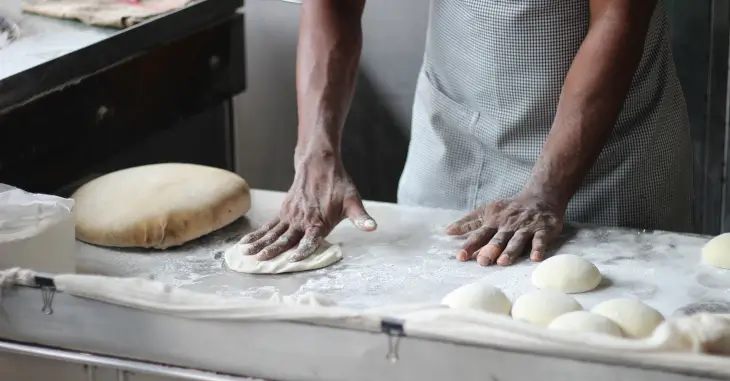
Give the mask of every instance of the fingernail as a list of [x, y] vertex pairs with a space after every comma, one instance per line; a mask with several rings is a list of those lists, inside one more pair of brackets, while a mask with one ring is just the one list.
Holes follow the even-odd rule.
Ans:
[[531, 255], [531, 259], [535, 261], [539, 261], [542, 260], [542, 256], [540, 252], [537, 251], [533, 251]]
[[492, 262], [490, 258], [486, 256], [480, 256], [478, 257], [477, 258], [477, 262], [482, 266], [488, 266], [492, 264]]
[[367, 218], [365, 219], [361, 219], [356, 221], [356, 225], [360, 228], [362, 229], [371, 230], [375, 228], [376, 224], [374, 220]]
[[467, 261], [469, 258], [468, 253], [464, 250], [460, 250], [457, 254], [457, 259], [461, 261]]
[[506, 266], [511, 264], [511, 257], [503, 255], [499, 257], [497, 261], [497, 264], [501, 266]]

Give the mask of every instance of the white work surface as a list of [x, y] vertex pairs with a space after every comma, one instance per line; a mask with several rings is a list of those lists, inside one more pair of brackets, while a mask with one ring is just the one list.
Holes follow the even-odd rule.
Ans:
[[[191, 380], [239, 380], [238, 375], [281, 381], [401, 381], [480, 380], [521, 381], [527, 379], [562, 380], [582, 379], [589, 373], [594, 381], [630, 380], [671, 381], [725, 380], [730, 374], [723, 358], [689, 353], [629, 354], [589, 348], [567, 354], [547, 345], [528, 350], [514, 342], [474, 341], [457, 335], [427, 336], [408, 324], [397, 348], [387, 326], [350, 328], [285, 320], [226, 321], [191, 319], [132, 308], [60, 292], [52, 299], [53, 313], [47, 316], [41, 310], [50, 295], [37, 288], [21, 287], [4, 295], [0, 323], [0, 379], [20, 379], [16, 371], [35, 370], [40, 380], [52, 373], [57, 380], [92, 379], [88, 372], [117, 369], [118, 379], [149, 380], [142, 376], [156, 374]], [[332, 267], [307, 273], [259, 276], [234, 273], [224, 266], [221, 253], [242, 235], [275, 215], [284, 194], [254, 190], [252, 211], [235, 224], [183, 247], [166, 251], [112, 250], [79, 243], [78, 269], [83, 272], [114, 276], [150, 278], [183, 288], [222, 295], [266, 298], [277, 290], [284, 294], [300, 294], [311, 291], [325, 294], [344, 307], [362, 308], [405, 303], [437, 302], [448, 292], [466, 283], [481, 280], [502, 288], [512, 299], [533, 289], [529, 277], [536, 264], [524, 261], [510, 267], [479, 267], [475, 262], [461, 263], [453, 258], [461, 240], [444, 236], [442, 227], [461, 216], [460, 212], [413, 208], [369, 202], [367, 208], [380, 225], [376, 233], [362, 233], [344, 221], [328, 239], [342, 245], [345, 258]], [[700, 249], [708, 237], [607, 228], [567, 229], [556, 252], [581, 254], [597, 265], [607, 280], [598, 290], [576, 296], [586, 308], [612, 297], [636, 297], [656, 307], [667, 316], [688, 303], [730, 302], [730, 271], [714, 269], [700, 263]], [[22, 356], [45, 359], [47, 363], [21, 363]], [[385, 359], [389, 353], [398, 353], [398, 361]]]
[[[129, 277], [145, 277], [196, 291], [259, 298], [266, 298], [277, 291], [286, 294], [299, 294], [312, 291], [325, 294], [341, 305], [354, 308], [375, 307], [400, 303], [437, 302], [448, 292], [462, 285], [479, 280], [498, 286], [513, 300], [520, 295], [535, 289], [531, 284], [530, 275], [536, 265], [525, 259], [510, 267], [481, 267], [474, 262], [459, 262], [454, 258], [462, 239], [445, 236], [443, 229], [446, 225], [462, 216], [463, 212], [407, 207], [383, 203], [366, 203], [367, 210], [379, 222], [378, 231], [370, 233], [361, 232], [344, 220], [327, 239], [342, 246], [345, 259], [331, 267], [306, 273], [275, 275], [251, 275], [236, 273], [226, 268], [221, 252], [236, 242], [241, 235], [264, 223], [276, 215], [284, 194], [270, 191], [252, 191], [252, 208], [245, 218], [218, 232], [179, 248], [165, 251], [131, 250], [114, 250], [79, 243], [78, 267], [80, 272]], [[604, 300], [619, 297], [639, 298], [669, 316], [679, 308], [692, 303], [717, 302], [730, 302], [730, 271], [713, 268], [700, 263], [700, 248], [710, 237], [612, 228], [593, 227], [589, 228], [567, 228], [555, 252], [581, 255], [593, 262], [605, 276], [604, 283], [595, 291], [575, 296], [587, 309]]]

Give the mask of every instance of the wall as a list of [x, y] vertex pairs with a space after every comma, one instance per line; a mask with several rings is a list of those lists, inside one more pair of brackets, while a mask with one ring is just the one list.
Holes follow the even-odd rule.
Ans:
[[[343, 160], [364, 198], [394, 201], [397, 182], [405, 157], [410, 120], [411, 108], [418, 70], [421, 64], [428, 12], [428, 2], [424, 0], [368, 0], [363, 22], [364, 44], [358, 86], [343, 138]], [[270, 0], [247, 0], [245, 10], [248, 89], [236, 100], [237, 144], [237, 170], [256, 188], [287, 190], [293, 178], [292, 156], [296, 140], [296, 125], [295, 64], [300, 5], [292, 3]]]

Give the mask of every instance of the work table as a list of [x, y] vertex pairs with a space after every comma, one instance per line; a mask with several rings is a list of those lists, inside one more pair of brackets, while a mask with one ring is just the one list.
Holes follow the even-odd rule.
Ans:
[[[142, 277], [162, 281], [178, 287], [223, 295], [265, 298], [278, 291], [283, 294], [298, 294], [313, 291], [325, 294], [344, 306], [359, 308], [410, 302], [437, 302], [448, 292], [460, 286], [480, 279], [501, 288], [512, 299], [534, 289], [529, 276], [536, 265], [525, 259], [509, 267], [480, 267], [474, 262], [461, 263], [454, 258], [461, 239], [445, 236], [443, 227], [462, 216], [462, 212], [401, 206], [387, 203], [366, 202], [367, 211], [379, 222], [378, 231], [370, 233], [361, 232], [344, 220], [326, 240], [342, 245], [344, 259], [331, 267], [310, 272], [278, 275], [252, 275], [236, 273], [225, 267], [221, 253], [243, 235], [276, 215], [284, 193], [268, 191], [252, 191], [252, 208], [244, 218], [219, 231], [183, 246], [162, 252], [149, 250], [114, 250], [79, 243], [78, 265], [79, 271], [113, 276]], [[567, 227], [552, 252], [578, 254], [590, 260], [601, 270], [605, 279], [596, 291], [575, 296], [587, 308], [607, 299], [618, 297], [639, 298], [667, 315], [671, 315], [678, 308], [691, 303], [714, 302], [730, 302], [730, 271], [713, 268], [700, 262], [700, 248], [710, 237], [658, 231], [645, 231], [600, 227]]]

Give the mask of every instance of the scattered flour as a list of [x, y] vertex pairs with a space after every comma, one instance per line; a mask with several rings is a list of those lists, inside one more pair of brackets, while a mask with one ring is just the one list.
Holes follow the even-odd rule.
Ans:
[[[360, 232], [346, 221], [338, 226], [328, 240], [342, 246], [344, 259], [330, 268], [302, 273], [272, 276], [239, 274], [225, 268], [220, 253], [251, 228], [245, 218], [220, 231], [177, 249], [163, 252], [140, 252], [112, 250], [81, 244], [80, 260], [89, 272], [120, 276], [137, 276], [150, 277], [180, 287], [223, 295], [268, 298], [275, 292], [300, 295], [309, 292], [323, 293], [341, 305], [358, 308], [374, 307], [400, 303], [438, 302], [449, 292], [463, 285], [480, 280], [498, 287], [512, 300], [525, 293], [537, 290], [531, 284], [530, 277], [535, 265], [528, 260], [523, 260], [510, 267], [480, 267], [474, 262], [463, 263], [456, 260], [455, 254], [462, 242], [461, 238], [449, 237], [442, 233], [444, 227], [461, 215], [455, 212], [401, 207], [375, 203], [367, 208], [378, 223], [378, 231], [370, 233]], [[610, 228], [588, 228], [579, 230], [568, 229], [561, 238], [561, 253], [580, 254], [597, 266], [606, 279], [595, 291], [573, 296], [588, 310], [601, 301], [617, 298], [638, 298], [668, 316], [686, 304], [707, 301], [730, 301], [730, 282], [722, 280], [730, 276], [730, 270], [710, 269], [700, 263], [700, 248], [709, 238], [663, 232], [641, 232]], [[276, 211], [273, 207], [253, 217], [256, 227]]]

